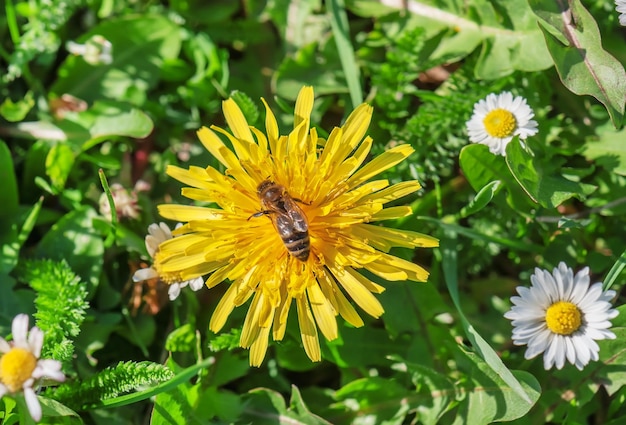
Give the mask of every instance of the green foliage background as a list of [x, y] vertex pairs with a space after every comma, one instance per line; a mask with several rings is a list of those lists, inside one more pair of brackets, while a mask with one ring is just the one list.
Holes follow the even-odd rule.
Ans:
[[[600, 341], [600, 359], [581, 372], [569, 365], [560, 371], [544, 371], [541, 358], [527, 361], [510, 340], [511, 324], [503, 318], [518, 285], [526, 286], [535, 267], [551, 269], [561, 261], [576, 269], [589, 265], [593, 279], [621, 292], [626, 261], [626, 135], [622, 127], [626, 94], [626, 33], [610, 0], [490, 0], [326, 0], [185, 0], [138, 2], [117, 0], [1, 1], [0, 40], [0, 335], [8, 336], [14, 315], [29, 312], [46, 335], [43, 356], [62, 361], [67, 383], [41, 392], [45, 423], [90, 424], [300, 423], [305, 424], [484, 424], [499, 421], [527, 424], [624, 423], [626, 315], [621, 294], [614, 303], [622, 313], [613, 322], [616, 341]], [[235, 310], [222, 334], [208, 332], [208, 319], [224, 291], [223, 285], [196, 293], [187, 290], [172, 304], [163, 285], [133, 284], [130, 277], [148, 258], [143, 239], [148, 225], [160, 221], [155, 206], [165, 201], [185, 202], [178, 183], [164, 175], [166, 165], [218, 165], [196, 139], [195, 132], [201, 125], [225, 125], [220, 102], [233, 95], [251, 125], [265, 128], [260, 96], [269, 101], [283, 128], [291, 122], [295, 97], [302, 85], [314, 85], [316, 96], [312, 122], [324, 136], [362, 100], [373, 105], [373, 155], [399, 143], [410, 143], [417, 152], [384, 176], [393, 182], [417, 178], [425, 188], [409, 200], [415, 215], [389, 225], [435, 235], [442, 241], [440, 249], [394, 252], [428, 267], [432, 274], [427, 284], [382, 282], [385, 315], [357, 330], [341, 322], [339, 339], [322, 343], [323, 362], [313, 365], [302, 350], [296, 322], [289, 323], [286, 340], [271, 345], [263, 367], [251, 369], [238, 341], [245, 309]], [[478, 99], [507, 90], [528, 100], [540, 130], [523, 145], [514, 139], [503, 158], [468, 142], [465, 126]], [[115, 183], [135, 192], [141, 209], [138, 218], [112, 217], [99, 209], [102, 191]], [[111, 60], [94, 63], [68, 52], [68, 41], [91, 44], [101, 35], [112, 44]], [[0, 402], [2, 424], [19, 423], [19, 406], [6, 396]]]

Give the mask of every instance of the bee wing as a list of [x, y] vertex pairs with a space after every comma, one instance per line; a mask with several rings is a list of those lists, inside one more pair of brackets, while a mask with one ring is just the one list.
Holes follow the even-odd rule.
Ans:
[[308, 224], [304, 213], [298, 204], [294, 200], [290, 198], [285, 198], [285, 208], [288, 215], [291, 220], [292, 220], [294, 229], [299, 232], [304, 232], [308, 231]]
[[298, 229], [295, 229], [294, 223], [290, 216], [286, 214], [281, 213], [277, 213], [272, 215], [273, 220], [277, 231], [281, 236], [288, 235], [293, 233]]

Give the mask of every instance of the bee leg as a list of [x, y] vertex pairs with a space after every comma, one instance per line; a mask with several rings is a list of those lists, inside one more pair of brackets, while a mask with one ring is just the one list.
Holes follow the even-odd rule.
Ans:
[[259, 217], [263, 215], [268, 215], [272, 213], [272, 211], [266, 210], [264, 211], [260, 211], [251, 215], [247, 220], [249, 221], [251, 218], [256, 217], [254, 218]]

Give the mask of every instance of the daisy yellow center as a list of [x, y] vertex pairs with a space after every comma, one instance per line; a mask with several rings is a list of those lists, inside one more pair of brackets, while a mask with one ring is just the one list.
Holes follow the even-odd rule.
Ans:
[[484, 117], [483, 123], [488, 134], [493, 137], [502, 138], [513, 136], [513, 133], [517, 126], [517, 122], [515, 116], [510, 111], [499, 108], [491, 111]]
[[37, 362], [36, 357], [28, 350], [21, 348], [13, 348], [0, 358], [0, 380], [9, 390], [9, 392], [14, 393], [22, 389], [24, 382], [31, 378], [32, 374], [35, 369]]
[[579, 329], [582, 323], [582, 317], [581, 312], [577, 306], [570, 302], [560, 301], [553, 304], [547, 309], [545, 318], [547, 327], [554, 333], [562, 335], [570, 335]]

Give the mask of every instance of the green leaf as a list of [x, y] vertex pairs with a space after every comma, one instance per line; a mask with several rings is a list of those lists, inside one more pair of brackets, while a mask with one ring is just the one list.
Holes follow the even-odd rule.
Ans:
[[188, 323], [176, 329], [169, 334], [165, 342], [165, 349], [172, 352], [193, 352], [196, 345], [196, 340], [195, 329]]
[[[447, 58], [451, 52], [451, 57], [457, 60], [472, 53], [478, 43], [482, 43], [481, 50], [474, 72], [478, 79], [495, 79], [509, 74], [516, 70], [531, 72], [546, 69], [552, 65], [552, 61], [546, 48], [532, 12], [525, 0], [503, 0], [472, 2], [461, 8], [456, 1], [445, 0], [436, 2], [400, 1], [385, 1], [384, 4], [400, 10], [408, 9], [412, 14], [411, 25], [419, 26], [425, 29], [430, 38], [438, 37], [446, 31], [445, 37], [437, 43], [439, 46], [433, 58]], [[379, 16], [384, 11], [378, 6], [369, 3], [379, 3], [375, 0], [367, 1], [350, 1], [351, 8], [361, 13], [368, 13]]]
[[134, 15], [105, 21], [80, 37], [79, 42], [84, 42], [97, 34], [111, 41], [113, 61], [109, 64], [90, 65], [81, 57], [69, 55], [58, 71], [59, 77], [52, 87], [51, 92], [60, 96], [67, 93], [91, 103], [99, 99], [126, 100], [138, 104], [142, 103], [146, 92], [158, 82], [160, 70], [164, 60], [177, 58], [180, 52], [181, 40], [181, 31], [173, 21], [164, 15]]
[[395, 380], [381, 377], [369, 377], [353, 380], [335, 392], [334, 398], [340, 403], [339, 407], [347, 410], [346, 404], [353, 403], [357, 405], [352, 409], [354, 417], [350, 423], [401, 423], [406, 416], [417, 400], [411, 398], [412, 394], [402, 385]]
[[511, 371], [516, 379], [520, 382], [524, 392], [531, 400], [527, 400], [515, 391], [494, 371], [493, 366], [475, 354], [464, 350], [460, 346], [458, 351], [463, 358], [458, 359], [461, 369], [466, 369], [469, 379], [466, 383], [456, 387], [457, 392], [466, 393], [455, 413], [456, 419], [454, 425], [474, 424], [479, 425], [492, 423], [496, 421], [510, 421], [523, 417], [537, 401], [542, 392], [538, 382], [530, 373], [523, 371]]
[[298, 396], [294, 397], [293, 392], [298, 390], [292, 385], [292, 401], [294, 405], [287, 408], [285, 401], [281, 394], [272, 390], [264, 388], [253, 389], [243, 396], [244, 410], [238, 421], [242, 423], [249, 423], [257, 425], [268, 425], [280, 423], [286, 423], [302, 425], [330, 425], [327, 421], [311, 413], [298, 402]]
[[444, 276], [451, 298], [459, 314], [463, 328], [467, 337], [476, 351], [486, 363], [517, 395], [526, 405], [529, 410], [537, 399], [533, 400], [533, 392], [524, 387], [520, 382], [504, 364], [498, 355], [493, 349], [469, 322], [462, 310], [459, 296], [458, 285], [458, 266], [456, 244], [457, 235], [454, 231], [447, 229], [445, 232], [446, 237], [441, 240], [440, 246]]
[[344, 0], [326, 0], [326, 6], [331, 18], [330, 20], [336, 46], [350, 93], [353, 109], [363, 102], [363, 95], [361, 87], [360, 74], [360, 70], [356, 63], [354, 50], [350, 38], [350, 33], [347, 15], [345, 9]]
[[9, 122], [15, 122], [22, 121], [35, 104], [32, 92], [28, 91], [23, 98], [16, 102], [13, 102], [8, 96], [0, 105], [0, 115]]
[[543, 169], [543, 164], [539, 161], [535, 161], [533, 157], [527, 150], [523, 148], [520, 141], [515, 137], [506, 147], [506, 163], [511, 173], [522, 188], [531, 199], [546, 208], [555, 208], [566, 200], [572, 197], [577, 197], [581, 199], [595, 190], [595, 187], [586, 184], [574, 182], [559, 175], [547, 175]]
[[498, 191], [501, 185], [501, 181], [495, 180], [482, 187], [472, 201], [465, 207], [463, 207], [459, 214], [463, 218], [476, 213], [481, 210], [490, 203], [494, 196]]
[[98, 284], [102, 270], [102, 257], [104, 253], [104, 247], [101, 235], [94, 232], [92, 222], [98, 215], [91, 207], [85, 206], [65, 215], [46, 233], [35, 250], [35, 255], [39, 258], [45, 258], [57, 261], [66, 260], [74, 272], [78, 274], [83, 281], [90, 284], [89, 290], [90, 294]]
[[18, 194], [18, 187], [15, 174], [12, 156], [11, 152], [5, 142], [0, 139], [0, 181], [2, 185], [2, 190], [0, 190], [0, 204], [3, 208], [0, 208], [0, 221], [12, 217], [17, 213], [19, 201]]
[[53, 188], [59, 192], [63, 190], [64, 186], [74, 164], [75, 158], [75, 154], [70, 146], [66, 143], [57, 143], [49, 151], [45, 161], [46, 173], [50, 179]]
[[297, 94], [303, 85], [312, 85], [315, 89], [315, 94], [319, 96], [328, 94], [343, 93], [348, 93], [344, 76], [335, 46], [329, 47], [328, 43], [321, 46], [319, 52], [317, 43], [311, 43], [298, 51], [293, 57], [289, 56], [281, 63], [276, 73], [276, 95], [282, 99], [295, 100]]
[[583, 153], [587, 159], [593, 160], [601, 167], [611, 172], [624, 176], [626, 176], [626, 142], [626, 129], [616, 131], [606, 126], [596, 127], [596, 135], [592, 138], [588, 138], [585, 144]]
[[16, 127], [18, 132], [30, 138], [62, 142], [69, 142], [76, 153], [87, 150], [104, 140], [116, 136], [122, 136], [138, 138], [144, 138], [152, 132], [154, 125], [150, 117], [140, 110], [128, 104], [112, 101], [97, 101], [88, 110], [77, 113], [67, 113], [62, 121], [55, 124], [43, 121], [19, 123]]
[[460, 165], [466, 178], [474, 190], [479, 192], [488, 184], [494, 181], [500, 181], [502, 184], [495, 191], [494, 195], [505, 186], [509, 194], [509, 203], [518, 210], [523, 211], [527, 210], [530, 203], [522, 190], [508, 168], [505, 160], [502, 156], [492, 154], [489, 150], [487, 146], [480, 144], [470, 144], [462, 148], [459, 157]]
[[43, 417], [39, 424], [65, 424], [69, 425], [76, 424], [83, 424], [82, 420], [77, 413], [64, 405], [52, 399], [41, 396], [37, 396], [42, 408]]
[[620, 62], [602, 48], [601, 34], [593, 17], [578, 0], [530, 0], [529, 4], [539, 19], [539, 24], [561, 80], [566, 87], [575, 94], [593, 96], [605, 106], [615, 127], [620, 129], [623, 120], [626, 94], [626, 72]]

